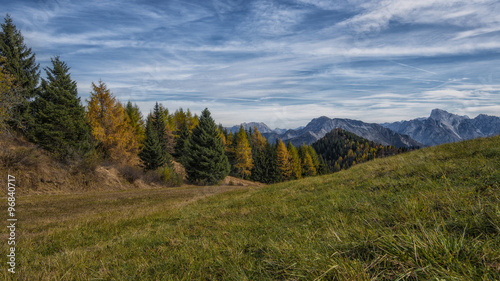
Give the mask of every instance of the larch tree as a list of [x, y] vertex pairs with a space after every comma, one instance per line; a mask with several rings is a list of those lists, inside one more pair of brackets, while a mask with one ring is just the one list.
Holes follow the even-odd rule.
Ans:
[[247, 135], [242, 126], [237, 135], [236, 142], [237, 140], [235, 151], [235, 156], [236, 160], [235, 167], [239, 175], [243, 178], [247, 178], [251, 175], [251, 171], [254, 165], [253, 161], [251, 148], [248, 140]]
[[132, 128], [133, 128], [137, 141], [142, 148], [145, 138], [145, 126], [143, 117], [141, 112], [137, 104], [132, 104], [132, 102], [128, 100], [125, 110], [129, 118], [129, 123]]
[[297, 149], [295, 148], [291, 142], [289, 142], [287, 148], [288, 151], [291, 157], [292, 175], [291, 173], [292, 178], [297, 179], [303, 178], [302, 177], [302, 169], [301, 160]]
[[212, 118], [208, 109], [204, 109], [199, 120], [199, 124], [195, 127], [185, 147], [185, 158], [184, 162], [188, 180], [194, 182], [205, 184], [215, 184], [222, 180], [229, 174], [230, 166], [227, 158], [225, 154], [225, 148], [220, 136], [217, 126]]
[[254, 128], [252, 134], [251, 133], [253, 146], [254, 147], [257, 149], [262, 151], [265, 148], [267, 141], [262, 135], [258, 129], [254, 124]]
[[307, 150], [306, 152], [305, 150], [304, 157], [302, 160], [302, 171], [304, 176], [315, 176], [317, 172], [312, 159], [312, 158]]
[[136, 164], [138, 151], [138, 143], [135, 136], [134, 130], [130, 125], [129, 119], [122, 105], [117, 101], [104, 82], [99, 81], [98, 85], [92, 83], [93, 90], [90, 94], [90, 100], [88, 100], [87, 113], [87, 117], [92, 129], [92, 135], [97, 143], [96, 147], [99, 152], [101, 152], [104, 158], [119, 163]]
[[318, 155], [314, 149], [311, 145], [306, 145], [305, 148], [311, 157], [311, 158], [313, 162], [314, 168], [315, 166], [316, 171], [318, 171], [320, 167], [320, 160]]
[[39, 65], [35, 60], [35, 55], [30, 48], [25, 45], [23, 36], [14, 24], [9, 14], [4, 18], [5, 22], [1, 24], [0, 39], [0, 56], [5, 58], [0, 64], [5, 71], [9, 73], [14, 77], [15, 85], [17, 89], [16, 94], [18, 94], [21, 101], [16, 106], [11, 109], [12, 115], [10, 125], [17, 130], [26, 128], [26, 123], [29, 118], [27, 111], [30, 100], [35, 97], [40, 76]]
[[281, 174], [281, 176], [283, 180], [287, 180], [291, 177], [292, 173], [292, 168], [291, 157], [285, 145], [281, 139], [280, 139], [277, 145], [276, 151], [277, 157], [277, 164]]
[[80, 101], [77, 90], [77, 83], [71, 79], [68, 66], [58, 57], [51, 59], [52, 64], [52, 68], [45, 68], [47, 80], [43, 79], [39, 94], [31, 106], [33, 117], [32, 129], [29, 134], [32, 140], [43, 147], [47, 150], [53, 152], [58, 158], [63, 159], [69, 156], [82, 156], [91, 150], [90, 135], [90, 128], [85, 116], [85, 110]]

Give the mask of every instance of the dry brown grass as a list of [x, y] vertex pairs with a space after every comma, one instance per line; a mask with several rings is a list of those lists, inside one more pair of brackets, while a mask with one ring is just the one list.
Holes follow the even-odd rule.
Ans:
[[[152, 175], [143, 173], [142, 169], [136, 166], [130, 167], [106, 164], [81, 165], [83, 163], [63, 164], [53, 159], [47, 152], [22, 138], [0, 136], [0, 180], [5, 183], [8, 174], [16, 176], [18, 189], [15, 191], [20, 195], [47, 194], [57, 194], [110, 191], [145, 189], [157, 189], [166, 187], [161, 181], [160, 176], [155, 176], [155, 180], [150, 179]], [[263, 186], [263, 184], [232, 177], [228, 177], [220, 183], [224, 185], [247, 186]], [[186, 172], [180, 163], [174, 162], [174, 170], [185, 179]], [[2, 189], [0, 195], [5, 195], [7, 191]], [[188, 182], [184, 180], [183, 186], [189, 186]]]

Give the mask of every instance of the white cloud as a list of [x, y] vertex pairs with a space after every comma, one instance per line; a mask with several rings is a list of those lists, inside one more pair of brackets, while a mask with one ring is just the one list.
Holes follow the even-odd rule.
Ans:
[[451, 0], [425, 0], [417, 1], [395, 0], [383, 0], [381, 1], [369, 1], [365, 3], [363, 12], [341, 23], [341, 25], [350, 27], [358, 32], [377, 32], [387, 28], [390, 22], [394, 20], [404, 23], [416, 24], [417, 23], [429, 24], [436, 23], [442, 24], [447, 23], [460, 26], [471, 27], [476, 27], [482, 24], [487, 24], [498, 23], [499, 16], [496, 10], [490, 7], [497, 7], [497, 2], [493, 0], [479, 0], [473, 1]]
[[276, 3], [272, 1], [260, 1], [260, 0], [253, 3], [250, 17], [240, 25], [240, 30], [243, 32], [249, 32], [261, 36], [279, 36], [291, 34], [294, 32], [293, 27], [301, 21], [305, 11]]

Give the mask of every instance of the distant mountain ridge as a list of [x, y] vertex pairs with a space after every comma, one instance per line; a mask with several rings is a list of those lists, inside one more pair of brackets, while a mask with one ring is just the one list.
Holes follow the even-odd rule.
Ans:
[[260, 122], [250, 122], [248, 123], [243, 123], [239, 125], [236, 125], [232, 127], [228, 128], [228, 131], [233, 133], [233, 134], [238, 132], [241, 125], [247, 131], [250, 129], [254, 130], [254, 126], [256, 126], [260, 133], [270, 133], [274, 131], [264, 123]]
[[385, 145], [391, 145], [397, 147], [405, 147], [422, 146], [422, 144], [417, 142], [406, 135], [403, 135], [395, 132], [378, 124], [372, 123], [366, 123], [358, 120], [344, 119], [337, 118], [333, 119], [324, 116], [314, 119], [310, 122], [304, 128], [295, 130], [289, 130], [282, 134], [278, 134], [274, 132], [268, 133], [263, 133], [264, 138], [265, 136], [271, 143], [277, 139], [281, 139], [285, 142], [290, 142], [296, 146], [303, 144], [301, 143], [311, 144], [318, 140], [334, 129], [340, 128], [366, 139]]
[[[373, 123], [367, 123], [357, 120], [336, 118], [332, 119], [324, 116], [313, 119], [306, 126], [295, 129], [272, 129], [263, 123], [251, 122], [242, 124], [246, 131], [256, 125], [258, 129], [268, 141], [273, 142], [277, 139], [281, 139], [285, 142], [291, 142], [296, 146], [303, 144], [311, 144], [320, 139], [334, 129], [340, 128], [366, 139], [385, 145], [391, 145], [397, 147], [431, 146], [481, 137], [500, 135], [500, 117], [481, 114], [472, 119], [467, 116], [461, 116], [439, 109], [433, 109], [429, 118], [418, 118], [407, 121], [377, 124]], [[232, 127], [228, 130], [234, 133], [239, 131], [240, 125]]]
[[440, 109], [433, 109], [429, 118], [419, 118], [407, 121], [403, 121], [390, 123], [383, 123], [381, 125], [398, 133], [408, 135], [415, 140], [427, 146], [439, 145], [440, 144], [472, 139], [480, 137], [485, 137], [494, 136], [500, 134], [500, 117], [486, 115], [482, 114], [473, 119], [466, 116], [456, 115]]

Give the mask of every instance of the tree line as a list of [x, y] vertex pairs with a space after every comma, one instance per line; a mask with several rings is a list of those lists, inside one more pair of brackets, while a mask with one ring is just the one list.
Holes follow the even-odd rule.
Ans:
[[298, 179], [309, 176], [321, 175], [329, 172], [325, 161], [316, 152], [310, 145], [302, 145], [296, 149], [290, 142], [286, 146], [282, 140], [278, 140], [274, 143], [269, 143], [258, 130], [256, 126], [252, 129], [245, 131], [241, 125], [239, 131], [234, 134], [226, 129], [222, 129], [226, 153], [228, 156], [231, 166], [230, 174], [236, 177], [267, 183], [274, 183], [289, 180]]

